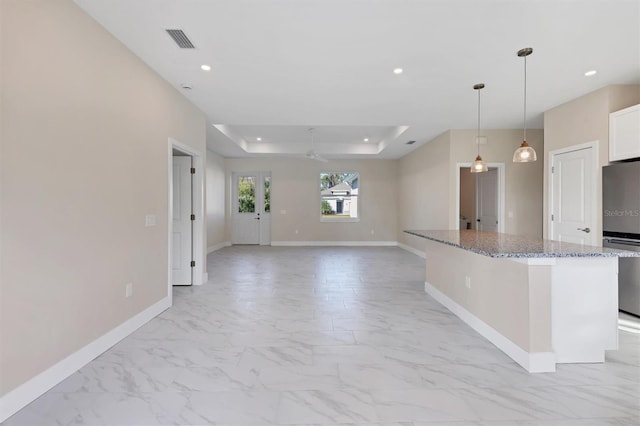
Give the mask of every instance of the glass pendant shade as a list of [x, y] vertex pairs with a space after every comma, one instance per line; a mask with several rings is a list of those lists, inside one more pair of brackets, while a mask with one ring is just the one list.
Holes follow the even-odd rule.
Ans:
[[513, 158], [513, 162], [532, 162], [537, 161], [537, 157], [536, 152], [526, 141], [523, 141], [521, 145], [514, 153]]
[[488, 167], [484, 161], [482, 159], [480, 155], [478, 155], [472, 165], [470, 169], [471, 174], [472, 173], [477, 173], [486, 172], [488, 171]]
[[523, 48], [517, 52], [517, 57], [524, 57], [524, 98], [523, 121], [523, 141], [521, 145], [514, 153], [513, 158], [513, 162], [521, 163], [526, 162], [532, 162], [537, 161], [537, 156], [535, 150], [526, 142], [526, 134], [527, 126], [526, 128], [527, 94], [527, 57], [533, 52], [533, 48]]

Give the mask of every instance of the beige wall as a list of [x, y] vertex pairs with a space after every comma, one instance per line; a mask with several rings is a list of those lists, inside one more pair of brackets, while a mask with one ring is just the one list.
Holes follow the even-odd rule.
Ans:
[[206, 182], [206, 186], [207, 202], [206, 206], [207, 224], [207, 248], [215, 248], [228, 241], [225, 237], [225, 202], [226, 198], [225, 187], [225, 171], [224, 158], [220, 156], [212, 151], [207, 151]]
[[[543, 151], [543, 131], [538, 129], [528, 129], [527, 134], [528, 143], [538, 152], [538, 161], [529, 163], [513, 163], [512, 159], [513, 153], [522, 141], [523, 133], [521, 129], [511, 129], [507, 130], [482, 130], [482, 135], [487, 137], [487, 143], [480, 147], [482, 158], [488, 163], [503, 163], [505, 167], [505, 232], [511, 234], [538, 236], [542, 236], [542, 177], [543, 163], [541, 158]], [[457, 223], [455, 212], [456, 176], [457, 172], [455, 165], [461, 163], [471, 163], [477, 154], [477, 147], [475, 143], [476, 131], [472, 130], [451, 130], [451, 152], [450, 156], [451, 172], [449, 179], [449, 188], [453, 198], [450, 202], [449, 208], [452, 213], [450, 225], [452, 229]]]
[[[69, 0], [2, 0], [2, 73], [1, 217], [2, 235], [0, 251], [0, 395], [3, 395], [168, 295], [168, 140], [169, 136], [205, 154], [205, 119], [202, 113]], [[144, 227], [145, 214], [157, 214], [156, 227]], [[124, 299], [124, 285], [134, 283], [133, 297]]]
[[398, 230], [397, 241], [420, 251], [424, 251], [425, 240], [402, 232], [411, 229], [449, 229], [449, 204], [450, 134], [449, 130], [398, 161], [398, 175], [397, 184], [398, 202], [397, 206], [398, 216]]
[[477, 174], [471, 173], [469, 167], [460, 168], [460, 216], [465, 218], [466, 221], [470, 223], [472, 229], [476, 229], [476, 178]]
[[[640, 103], [640, 85], [616, 85], [608, 86], [556, 107], [544, 113], [544, 136], [545, 140], [544, 153], [544, 191], [543, 206], [545, 214], [543, 216], [544, 236], [548, 238], [548, 220], [549, 204], [548, 195], [549, 155], [550, 151], [556, 150], [594, 141], [599, 141], [599, 173], [597, 179], [596, 197], [597, 203], [596, 210], [598, 214], [597, 222], [592, 227], [597, 236], [601, 236], [602, 230], [602, 206], [601, 167], [608, 164], [609, 133], [609, 113]], [[601, 238], [597, 238], [599, 244]]]
[[[231, 173], [237, 171], [272, 172], [271, 206], [272, 232], [272, 241], [396, 241], [397, 232], [395, 183], [396, 179], [397, 162], [393, 160], [332, 160], [326, 163], [300, 158], [256, 158], [252, 159], [225, 159], [227, 178], [227, 241], [231, 241], [231, 220], [230, 203]], [[360, 222], [338, 223], [320, 222], [319, 176], [320, 172], [360, 172], [359, 208]]]
[[[398, 241], [420, 251], [424, 251], [424, 243], [422, 239], [404, 234], [403, 229], [454, 229], [458, 224], [458, 215], [456, 214], [457, 190], [456, 186], [459, 174], [458, 164], [465, 163], [470, 164], [475, 158], [477, 148], [475, 144], [476, 131], [472, 130], [450, 130], [399, 160], [398, 171], [398, 212], [399, 226]], [[535, 163], [512, 163], [512, 154], [522, 141], [522, 130], [487, 130], [482, 132], [487, 138], [487, 144], [481, 146], [481, 156], [489, 163], [505, 163], [505, 232], [512, 234], [542, 236], [542, 162], [540, 158]], [[541, 155], [543, 150], [542, 131], [534, 129], [527, 132], [528, 143]]]

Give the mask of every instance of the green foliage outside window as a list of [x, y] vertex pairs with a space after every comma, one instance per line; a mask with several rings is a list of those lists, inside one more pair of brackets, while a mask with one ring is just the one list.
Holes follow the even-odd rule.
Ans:
[[332, 209], [328, 201], [323, 200], [322, 202], [321, 211], [322, 215], [328, 215], [332, 213]]
[[238, 209], [239, 213], [255, 213], [255, 183], [252, 177], [240, 176], [238, 183], [238, 201], [239, 205]]
[[270, 193], [271, 177], [265, 177], [264, 182], [264, 212], [269, 213], [270, 211]]

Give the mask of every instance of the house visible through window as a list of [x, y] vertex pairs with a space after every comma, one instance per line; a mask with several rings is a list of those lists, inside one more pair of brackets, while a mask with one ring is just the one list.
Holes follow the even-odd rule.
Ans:
[[359, 186], [359, 173], [349, 172], [343, 172], [341, 173], [320, 173], [321, 216], [321, 220], [332, 221], [332, 220], [341, 221], [357, 220], [359, 217], [358, 200]]

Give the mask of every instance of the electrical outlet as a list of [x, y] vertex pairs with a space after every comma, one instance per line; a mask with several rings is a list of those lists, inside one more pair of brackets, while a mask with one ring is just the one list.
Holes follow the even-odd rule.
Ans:
[[129, 298], [132, 296], [133, 292], [133, 283], [127, 283], [125, 286], [125, 298]]
[[152, 214], [148, 214], [146, 215], [145, 216], [145, 226], [147, 227], [156, 226], [156, 215]]
[[469, 276], [465, 276], [465, 285], [467, 289], [470, 289], [471, 287], [471, 278]]

